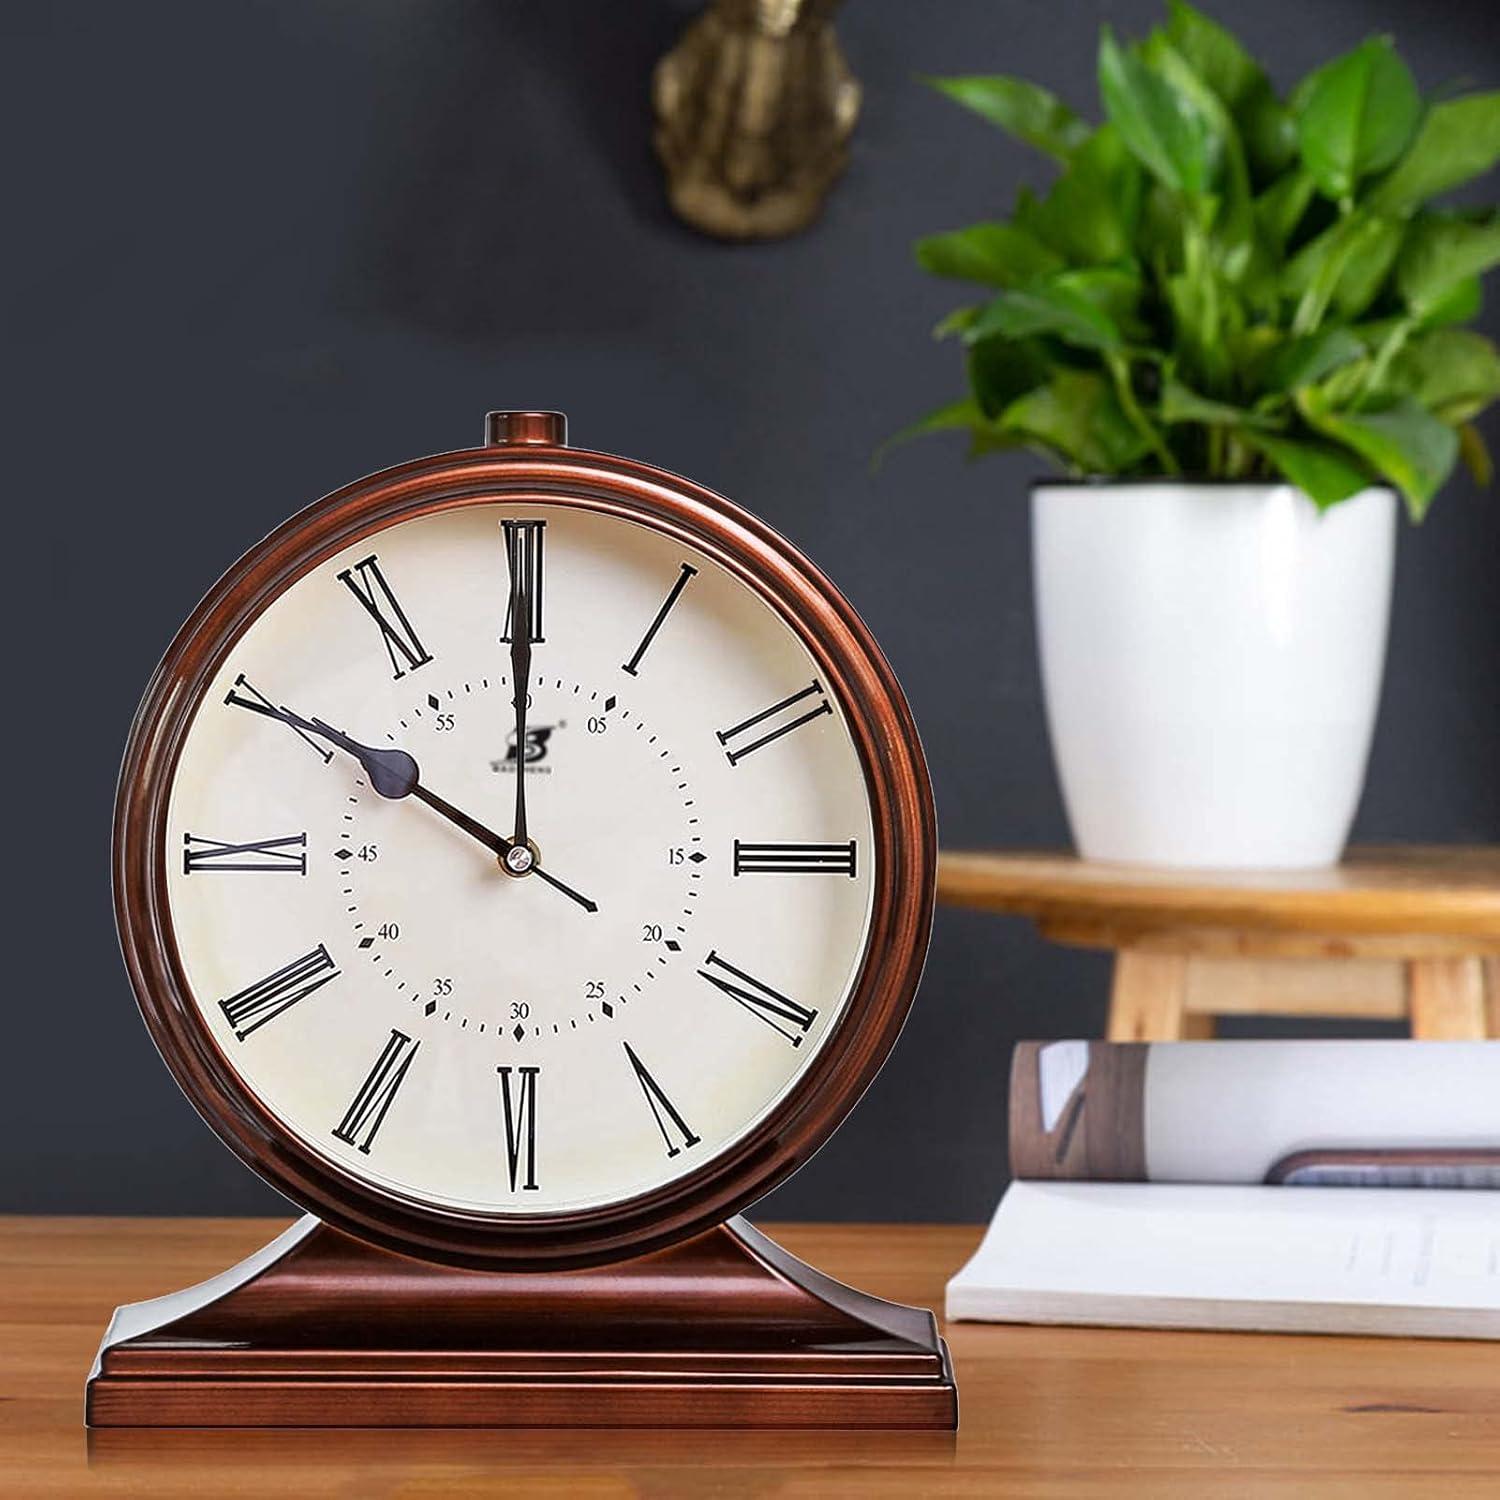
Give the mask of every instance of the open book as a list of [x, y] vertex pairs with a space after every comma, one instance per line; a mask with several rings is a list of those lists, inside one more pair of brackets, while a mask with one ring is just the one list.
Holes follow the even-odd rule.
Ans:
[[949, 1319], [1500, 1338], [1500, 1042], [1251, 1042], [1134, 1044], [1061, 1042], [1018, 1046], [1011, 1071], [1011, 1183], [976, 1254], [947, 1285]]

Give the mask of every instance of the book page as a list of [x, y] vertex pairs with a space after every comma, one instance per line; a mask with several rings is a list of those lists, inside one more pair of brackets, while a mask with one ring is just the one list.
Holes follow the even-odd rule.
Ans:
[[1464, 1337], [1500, 1338], [1500, 1193], [1467, 1191], [1159, 1185], [1125, 1183], [1017, 1182], [1009, 1188], [977, 1253], [948, 1285], [948, 1317], [1443, 1334]]

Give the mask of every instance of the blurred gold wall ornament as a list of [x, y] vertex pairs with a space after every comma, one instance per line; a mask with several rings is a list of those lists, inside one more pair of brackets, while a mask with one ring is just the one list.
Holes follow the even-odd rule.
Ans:
[[656, 148], [666, 170], [669, 201], [677, 214], [696, 228], [726, 239], [774, 238], [796, 233], [815, 219], [826, 194], [845, 166], [848, 140], [858, 116], [861, 92], [841, 52], [831, 19], [839, 0], [714, 0], [656, 66], [653, 83]]

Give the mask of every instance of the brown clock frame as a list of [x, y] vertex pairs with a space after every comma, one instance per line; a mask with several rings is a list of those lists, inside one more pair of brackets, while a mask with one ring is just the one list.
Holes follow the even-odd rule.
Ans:
[[[859, 616], [828, 579], [784, 538], [729, 500], [700, 485], [640, 462], [561, 445], [561, 421], [546, 414], [508, 414], [490, 424], [491, 444], [412, 461], [374, 474], [327, 495], [284, 523], [233, 565], [192, 613], [159, 665], [136, 716], [121, 771], [114, 826], [114, 904], [123, 953], [143, 1018], [166, 1064], [199, 1113], [237, 1155], [280, 1191], [337, 1228], [389, 1251], [476, 1269], [538, 1272], [580, 1267], [656, 1252], [717, 1225], [768, 1191], [808, 1160], [840, 1124], [879, 1070], [902, 1028], [925, 959], [934, 902], [936, 832], [930, 783], [915, 725], [893, 672]], [[596, 1209], [535, 1216], [471, 1213], [430, 1205], [362, 1181], [320, 1155], [279, 1122], [235, 1073], [195, 1007], [176, 946], [167, 896], [166, 814], [177, 760], [201, 698], [237, 640], [275, 597], [346, 546], [400, 521], [447, 509], [499, 501], [578, 508], [642, 523], [703, 552], [759, 594], [803, 640], [845, 714], [869, 790], [875, 846], [873, 905], [865, 953], [850, 1000], [807, 1072], [756, 1129], [693, 1173], [649, 1192]]]

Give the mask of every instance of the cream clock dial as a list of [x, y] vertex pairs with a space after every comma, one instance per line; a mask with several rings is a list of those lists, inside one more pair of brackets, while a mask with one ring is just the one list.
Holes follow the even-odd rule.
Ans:
[[270, 602], [233, 646], [192, 717], [167, 801], [168, 905], [182, 973], [215, 1047], [249, 1092], [312, 1151], [352, 1176], [418, 1204], [497, 1216], [563, 1214], [628, 1200], [693, 1173], [745, 1137], [788, 1094], [840, 1019], [866, 954], [875, 870], [868, 785], [843, 710], [799, 634], [757, 593], [705, 554], [642, 524], [577, 506], [476, 503], [396, 521], [306, 572]]

